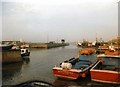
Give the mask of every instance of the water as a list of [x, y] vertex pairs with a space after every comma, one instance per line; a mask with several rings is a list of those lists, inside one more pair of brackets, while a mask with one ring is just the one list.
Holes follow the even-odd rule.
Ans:
[[[77, 86], [81, 87], [86, 85], [88, 86], [92, 84], [97, 84], [99, 83], [97, 83], [91, 82], [90, 78], [82, 79], [74, 80], [76, 81], [70, 80], [60, 79], [55, 77], [52, 72], [52, 68], [56, 65], [61, 64], [59, 63], [70, 58], [78, 56], [78, 53], [80, 48], [77, 48], [76, 45], [72, 44], [69, 46], [56, 48], [48, 49], [31, 49], [31, 53], [29, 58], [25, 58], [23, 62], [19, 63], [18, 63], [3, 65], [2, 70], [2, 84], [5, 85], [12, 85], [17, 84], [28, 81], [33, 80], [39, 80], [43, 81], [48, 82], [58, 87], [73, 87]], [[101, 84], [99, 84], [99, 85], [103, 85]]]

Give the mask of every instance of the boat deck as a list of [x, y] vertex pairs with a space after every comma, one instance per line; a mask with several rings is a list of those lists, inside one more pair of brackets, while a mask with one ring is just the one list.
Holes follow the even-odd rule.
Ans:
[[93, 54], [89, 55], [80, 55], [80, 58], [72, 58], [69, 60], [64, 61], [64, 62], [68, 62], [72, 64], [72, 68], [75, 69], [81, 69], [82, 70], [88, 67], [94, 62], [96, 61], [96, 56]]
[[119, 66], [111, 65], [103, 65], [100, 63], [98, 63], [100, 64], [93, 69], [103, 70], [107, 70], [120, 72], [120, 67]]
[[91, 62], [89, 61], [85, 61], [81, 60], [76, 63], [77, 64], [72, 65], [72, 68], [77, 69], [84, 69], [90, 66]]

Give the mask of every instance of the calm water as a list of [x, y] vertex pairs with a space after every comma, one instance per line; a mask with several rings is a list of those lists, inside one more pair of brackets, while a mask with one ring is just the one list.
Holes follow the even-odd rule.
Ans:
[[69, 46], [56, 48], [48, 49], [31, 49], [31, 54], [29, 58], [25, 58], [23, 62], [22, 63], [18, 63], [3, 65], [2, 70], [3, 68], [2, 77], [3, 75], [2, 82], [3, 80], [3, 85], [12, 85], [21, 83], [26, 81], [35, 80], [39, 80], [51, 83], [56, 86], [59, 87], [77, 87], [89, 86], [95, 84], [103, 85], [103, 84], [92, 82], [91, 82], [90, 78], [83, 79], [79, 79], [74, 81], [71, 80], [59, 79], [54, 76], [52, 72], [52, 68], [56, 65], [63, 61], [72, 57], [76, 57], [80, 48], [77, 48], [76, 45], [72, 44]]

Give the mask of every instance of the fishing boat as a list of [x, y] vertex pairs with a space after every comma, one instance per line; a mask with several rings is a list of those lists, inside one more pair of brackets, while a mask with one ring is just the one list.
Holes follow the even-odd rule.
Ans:
[[0, 44], [0, 50], [10, 50], [13, 46], [13, 45]]
[[15, 51], [20, 50], [20, 47], [16, 45], [15, 45], [10, 49]]
[[80, 50], [80, 54], [83, 55], [89, 55], [95, 53], [95, 49], [91, 48], [87, 48], [89, 49], [84, 49]]
[[77, 45], [79, 47], [83, 46], [82, 45], [82, 43], [78, 42]]
[[65, 78], [70, 79], [74, 79], [72, 80], [80, 78], [82, 78], [80, 77], [85, 78], [88, 74], [89, 76], [90, 69], [97, 63], [96, 56], [94, 54], [90, 55], [82, 55], [80, 54], [79, 58], [72, 58], [61, 63], [60, 64], [57, 68], [57, 66], [53, 67], [53, 72], [56, 77]]
[[22, 58], [24, 56], [29, 56], [30, 54], [30, 53], [29, 49], [25, 48], [22, 48], [21, 50], [21, 54]]
[[120, 84], [120, 52], [116, 51], [106, 51], [105, 54], [101, 54], [97, 56], [99, 60], [100, 61], [96, 64], [95, 65], [90, 71], [91, 75], [92, 82], [93, 81], [107, 83]]
[[98, 50], [108, 50], [110, 48], [107, 46], [100, 46], [99, 45]]

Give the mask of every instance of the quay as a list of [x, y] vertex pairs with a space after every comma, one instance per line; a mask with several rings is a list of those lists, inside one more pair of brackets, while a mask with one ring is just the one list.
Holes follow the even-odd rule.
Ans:
[[2, 51], [2, 62], [3, 64], [7, 63], [20, 62], [22, 61], [20, 50], [16, 51], [12, 50], [4, 50], [6, 51]]

